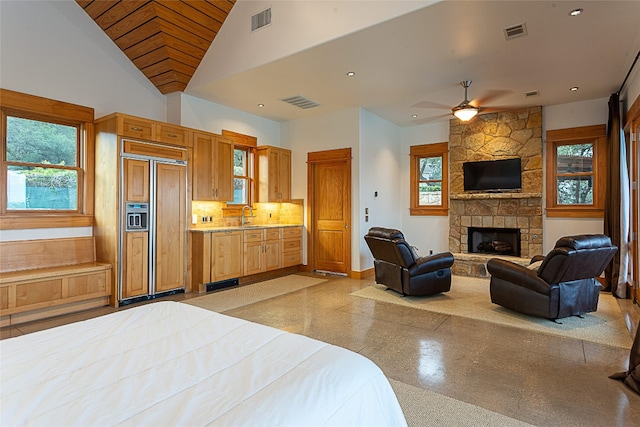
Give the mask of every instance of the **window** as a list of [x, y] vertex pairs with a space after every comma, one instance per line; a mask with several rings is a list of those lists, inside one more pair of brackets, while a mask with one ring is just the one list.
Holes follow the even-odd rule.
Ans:
[[3, 229], [92, 226], [93, 222], [93, 109], [85, 107], [0, 89], [0, 107], [2, 111], [2, 173], [3, 181], [1, 211]]
[[546, 145], [546, 211], [548, 217], [603, 217], [606, 158], [605, 146], [606, 132], [604, 125], [548, 131]]
[[234, 198], [232, 204], [247, 205], [252, 205], [253, 172], [253, 153], [250, 147], [238, 146], [234, 146]]
[[410, 147], [410, 176], [411, 182], [410, 211], [411, 215], [448, 215], [448, 145], [444, 143], [430, 144]]
[[6, 134], [7, 212], [40, 210], [77, 212], [79, 195], [78, 186], [82, 176], [82, 170], [79, 166], [79, 126], [55, 123], [6, 115]]

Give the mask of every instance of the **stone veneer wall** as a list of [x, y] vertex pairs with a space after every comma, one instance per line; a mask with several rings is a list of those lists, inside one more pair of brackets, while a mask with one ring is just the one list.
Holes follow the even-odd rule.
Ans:
[[[517, 228], [521, 229], [521, 257], [528, 257], [542, 253], [542, 229], [543, 225], [542, 208], [543, 165], [542, 152], [542, 115], [541, 106], [521, 110], [479, 115], [472, 122], [465, 123], [453, 118], [450, 122], [449, 155], [450, 220], [449, 249], [454, 254], [467, 253], [468, 227]], [[521, 192], [497, 193], [465, 193], [463, 189], [463, 177], [462, 164], [467, 161], [503, 159], [520, 157], [522, 162], [522, 188]], [[456, 274], [476, 275], [465, 271], [464, 257], [461, 257]]]

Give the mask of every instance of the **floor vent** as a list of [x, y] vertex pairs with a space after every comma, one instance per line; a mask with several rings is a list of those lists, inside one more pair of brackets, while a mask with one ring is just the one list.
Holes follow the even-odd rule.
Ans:
[[519, 24], [505, 28], [503, 30], [506, 40], [509, 41], [515, 38], [522, 37], [527, 35], [526, 24], [522, 23], [523, 24]]
[[317, 107], [322, 105], [318, 103], [302, 96], [297, 95], [297, 96], [290, 97], [281, 99], [283, 101], [290, 104], [302, 109], [308, 109]]
[[229, 288], [230, 287], [239, 286], [239, 279], [237, 278], [233, 278], [235, 279], [230, 279], [206, 284], [206, 292], [209, 292], [217, 290]]
[[251, 17], [251, 30], [252, 32], [257, 30], [270, 24], [271, 24], [271, 7], [256, 14]]

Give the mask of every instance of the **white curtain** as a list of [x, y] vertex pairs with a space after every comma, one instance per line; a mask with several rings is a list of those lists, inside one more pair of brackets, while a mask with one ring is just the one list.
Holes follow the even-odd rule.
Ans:
[[624, 132], [620, 128], [620, 190], [621, 194], [620, 219], [620, 258], [618, 284], [615, 294], [621, 298], [626, 298], [626, 293], [629, 271], [629, 252], [631, 243], [630, 226], [630, 177], [628, 169], [628, 161], [626, 151], [626, 145]]

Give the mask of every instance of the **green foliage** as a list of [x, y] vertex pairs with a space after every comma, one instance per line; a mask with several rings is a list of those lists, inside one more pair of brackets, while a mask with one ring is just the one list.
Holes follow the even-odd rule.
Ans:
[[7, 120], [7, 160], [12, 161], [29, 163], [76, 166], [77, 132], [76, 127], [9, 116]]
[[26, 178], [26, 183], [27, 187], [45, 187], [53, 189], [56, 188], [73, 188], [77, 187], [77, 175], [76, 171], [70, 170], [64, 170], [48, 168], [31, 168], [22, 172], [22, 173]]

